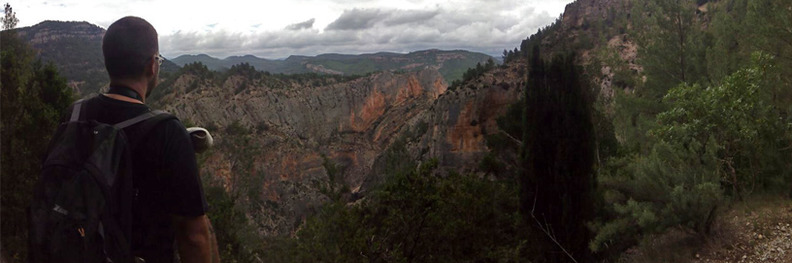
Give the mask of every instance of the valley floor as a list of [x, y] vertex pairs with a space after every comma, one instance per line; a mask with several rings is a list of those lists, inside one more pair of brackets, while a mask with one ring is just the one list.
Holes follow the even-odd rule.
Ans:
[[626, 252], [619, 262], [665, 262], [718, 263], [733, 262], [748, 263], [752, 262], [787, 263], [792, 262], [792, 199], [774, 196], [772, 197], [755, 197], [750, 200], [733, 205], [721, 214], [714, 226], [712, 235], [703, 242], [681, 231], [673, 230], [651, 239], [652, 240]]

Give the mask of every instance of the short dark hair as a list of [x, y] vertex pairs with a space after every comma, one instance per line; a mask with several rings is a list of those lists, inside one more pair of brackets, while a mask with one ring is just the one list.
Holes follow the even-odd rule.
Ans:
[[106, 69], [111, 79], [119, 79], [134, 78], [143, 76], [146, 64], [158, 51], [158, 36], [156, 31], [152, 25], [145, 20], [138, 17], [128, 16], [118, 20], [109, 26], [103, 38], [102, 47]]

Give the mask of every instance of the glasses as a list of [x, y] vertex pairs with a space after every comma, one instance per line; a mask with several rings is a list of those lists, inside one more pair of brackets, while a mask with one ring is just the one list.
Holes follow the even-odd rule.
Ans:
[[160, 66], [162, 65], [162, 64], [165, 59], [161, 54], [157, 53], [157, 54], [155, 58]]

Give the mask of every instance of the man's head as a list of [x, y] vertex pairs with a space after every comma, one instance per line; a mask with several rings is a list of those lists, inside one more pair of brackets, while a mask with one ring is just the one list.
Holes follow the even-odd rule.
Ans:
[[111, 81], [135, 81], [146, 80], [148, 88], [145, 95], [148, 96], [156, 85], [159, 70], [158, 51], [158, 34], [152, 25], [142, 18], [129, 16], [120, 19], [109, 26], [103, 39], [102, 48], [104, 56], [106, 68], [110, 77]]

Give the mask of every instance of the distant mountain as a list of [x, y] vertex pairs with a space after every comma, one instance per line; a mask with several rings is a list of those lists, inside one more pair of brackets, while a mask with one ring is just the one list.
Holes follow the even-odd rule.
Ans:
[[[274, 73], [294, 74], [311, 72], [329, 74], [352, 75], [364, 75], [372, 72], [385, 71], [415, 71], [432, 68], [439, 71], [448, 83], [461, 78], [464, 72], [478, 63], [483, 63], [492, 58], [485, 54], [460, 50], [449, 51], [435, 50], [426, 50], [404, 54], [383, 52], [379, 53], [355, 55], [333, 54], [325, 54], [317, 56], [291, 56], [284, 60], [269, 60], [250, 55], [229, 57], [224, 59], [213, 58], [207, 55], [184, 55], [163, 63], [162, 73], [174, 73], [183, 65], [194, 62], [200, 62], [212, 70], [222, 70], [241, 63], [247, 63], [259, 70]], [[38, 51], [38, 56], [45, 62], [53, 62], [67, 79], [71, 87], [83, 97], [98, 92], [110, 83], [105, 69], [101, 47], [101, 41], [106, 29], [86, 22], [45, 21], [33, 26], [15, 29], [20, 37]]]
[[[110, 83], [106, 72], [101, 47], [101, 42], [106, 30], [95, 25], [85, 22], [44, 21], [33, 26], [15, 29], [18, 35], [23, 41], [27, 41], [38, 53], [38, 57], [45, 62], [53, 62], [57, 67], [62, 75], [67, 78], [69, 85], [83, 97], [98, 92]], [[181, 67], [166, 60], [161, 68], [161, 72], [175, 72]]]
[[317, 73], [351, 75], [364, 75], [372, 72], [385, 71], [415, 71], [430, 68], [438, 70], [449, 83], [460, 78], [468, 68], [475, 67], [477, 63], [483, 63], [492, 57], [485, 54], [460, 50], [449, 51], [437, 50], [425, 50], [404, 54], [384, 52], [369, 54], [354, 55], [336, 54], [324, 54], [316, 56], [291, 56], [284, 60], [270, 60], [256, 57], [251, 55], [241, 56], [233, 56], [223, 59], [215, 58], [204, 54], [196, 55], [183, 55], [171, 60], [181, 66], [198, 61], [205, 65], [211, 70], [224, 70], [241, 63], [247, 63], [261, 71], [289, 74], [313, 72]]

